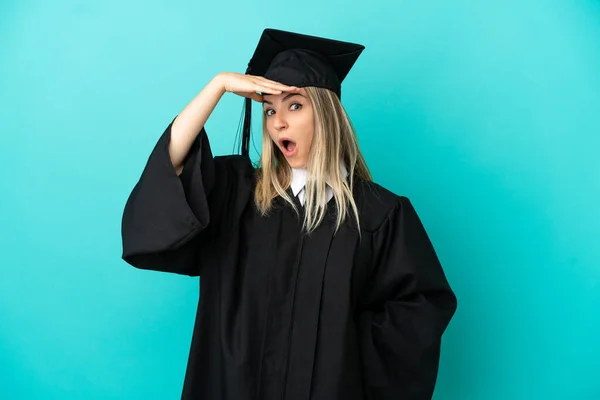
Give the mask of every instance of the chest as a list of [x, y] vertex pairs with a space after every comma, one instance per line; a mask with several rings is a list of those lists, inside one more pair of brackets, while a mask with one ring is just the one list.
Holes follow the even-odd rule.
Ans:
[[297, 215], [292, 208], [281, 207], [273, 209], [268, 216], [262, 216], [255, 210], [248, 210], [240, 217], [240, 224], [219, 241], [225, 244], [219, 253], [222, 257], [221, 267], [221, 278], [240, 290], [240, 296], [250, 302], [268, 295], [271, 300], [278, 299], [284, 304], [289, 296], [309, 302], [312, 297], [317, 304], [323, 298], [334, 299], [348, 311], [352, 310], [363, 289], [371, 268], [371, 257], [368, 237], [360, 237], [359, 232], [346, 222], [335, 232], [335, 218], [326, 217], [316, 230], [308, 234], [302, 231], [303, 214]]

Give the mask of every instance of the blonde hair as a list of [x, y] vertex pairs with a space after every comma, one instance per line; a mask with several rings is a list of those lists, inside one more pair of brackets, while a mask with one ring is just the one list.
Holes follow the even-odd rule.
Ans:
[[[326, 214], [327, 206], [326, 181], [331, 185], [337, 209], [336, 232], [351, 211], [359, 228], [360, 227], [358, 210], [353, 196], [354, 175], [364, 180], [371, 181], [371, 175], [360, 150], [354, 128], [338, 97], [328, 89], [313, 87], [305, 87], [307, 96], [312, 105], [314, 116], [314, 133], [307, 166], [307, 179], [305, 190], [306, 197], [303, 230], [310, 233], [318, 227]], [[280, 196], [291, 205], [298, 214], [298, 210], [292, 199], [286, 191], [291, 185], [292, 171], [284, 156], [273, 142], [266, 128], [265, 118], [263, 117], [262, 153], [259, 160], [257, 173], [258, 177], [255, 192], [255, 203], [262, 216], [267, 215], [271, 208], [273, 199]], [[340, 169], [341, 162], [344, 162], [348, 173], [348, 181]]]

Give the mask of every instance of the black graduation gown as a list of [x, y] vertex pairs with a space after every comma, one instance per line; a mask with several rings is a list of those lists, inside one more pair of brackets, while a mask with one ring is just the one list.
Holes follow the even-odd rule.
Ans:
[[178, 177], [171, 163], [168, 152], [171, 122], [154, 148], [143, 171], [126, 204], [122, 221], [123, 260], [138, 268], [200, 277], [200, 298], [182, 395], [182, 399], [225, 400], [288, 400], [431, 399], [437, 375], [441, 337], [456, 309], [456, 300], [421, 222], [408, 199], [394, 194], [375, 184], [358, 180], [354, 192], [360, 213], [360, 234], [351, 219], [333, 236], [335, 202], [330, 200], [327, 218], [312, 235], [302, 235], [301, 221], [290, 206], [278, 198], [269, 217], [260, 217], [253, 203], [254, 170], [248, 158], [241, 156], [213, 157], [205, 130], [201, 131], [186, 158], [182, 174]]

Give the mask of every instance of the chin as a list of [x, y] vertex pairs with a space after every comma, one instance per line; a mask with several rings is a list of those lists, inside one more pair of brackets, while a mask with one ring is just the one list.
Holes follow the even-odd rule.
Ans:
[[301, 169], [306, 168], [306, 162], [305, 162], [298, 160], [287, 160], [287, 161], [291, 168], [297, 169]]

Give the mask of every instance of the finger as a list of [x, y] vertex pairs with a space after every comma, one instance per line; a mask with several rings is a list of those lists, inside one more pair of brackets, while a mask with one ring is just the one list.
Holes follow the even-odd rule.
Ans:
[[248, 97], [256, 101], [261, 103], [264, 101], [263, 96], [258, 93], [249, 93], [247, 97]]
[[280, 94], [284, 92], [299, 92], [300, 88], [289, 86], [284, 86], [286, 85], [281, 86], [279, 85], [275, 87], [265, 86], [261, 86], [259, 85], [260, 90], [256, 91], [261, 91], [270, 94]]
[[279, 83], [270, 81], [263, 79], [254, 79], [253, 83], [260, 86], [283, 91], [283, 90], [287, 89], [287, 86]]
[[256, 85], [254, 89], [254, 91], [259, 92], [270, 94], [276, 94], [274, 95], [280, 94], [284, 91], [274, 88], [269, 87], [261, 85]]
[[262, 84], [266, 85], [275, 89], [278, 89], [284, 91], [292, 91], [299, 90], [299, 88], [292, 86], [286, 85], [282, 83], [270, 80], [263, 77], [256, 77], [255, 79], [261, 82], [259, 83]]
[[254, 92], [236, 92], [238, 95], [249, 98], [258, 102], [263, 102], [263, 96], [258, 93]]

